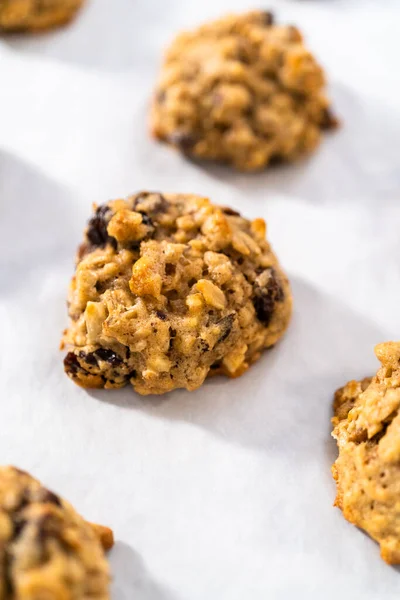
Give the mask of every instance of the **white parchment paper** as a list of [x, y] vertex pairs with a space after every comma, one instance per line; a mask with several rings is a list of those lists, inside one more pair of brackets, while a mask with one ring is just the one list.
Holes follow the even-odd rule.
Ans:
[[[186, 600], [395, 599], [400, 593], [400, 572], [382, 563], [376, 543], [347, 523], [332, 505], [335, 492], [329, 468], [337, 453], [329, 434], [332, 392], [347, 381], [376, 371], [373, 344], [400, 336], [400, 183], [399, 34], [400, 4], [395, 0], [269, 0], [281, 20], [298, 24], [329, 74], [330, 92], [344, 127], [326, 138], [317, 154], [302, 162], [256, 175], [237, 175], [224, 168], [191, 165], [166, 147], [149, 140], [146, 128], [147, 105], [163, 47], [176, 31], [225, 12], [252, 8], [246, 0], [92, 0], [71, 27], [40, 36], [2, 38], [0, 51], [0, 460], [28, 470], [71, 501], [87, 518], [113, 526], [118, 541], [111, 555], [114, 600]], [[197, 192], [238, 209], [250, 217], [266, 217], [271, 241], [292, 281], [295, 305], [294, 319], [285, 338], [240, 380], [213, 379], [195, 393], [176, 392], [163, 399], [140, 398], [129, 389], [113, 392], [86, 392], [73, 385], [64, 374], [57, 343], [67, 322], [65, 299], [75, 251], [94, 200], [98, 203], [142, 189]]]

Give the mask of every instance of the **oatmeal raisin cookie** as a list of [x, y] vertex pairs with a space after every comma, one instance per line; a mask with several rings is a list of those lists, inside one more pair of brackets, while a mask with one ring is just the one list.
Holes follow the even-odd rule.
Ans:
[[260, 169], [275, 161], [292, 160], [316, 147], [320, 141], [321, 131], [338, 125], [324, 92], [325, 82], [324, 72], [303, 43], [302, 35], [296, 27], [276, 24], [271, 12], [254, 11], [240, 15], [231, 15], [179, 35], [168, 49], [152, 103], [151, 130], [155, 137], [177, 148], [185, 154], [202, 159], [210, 159], [229, 163], [238, 169], [248, 171]]
[[64, 362], [66, 372], [73, 381], [84, 387], [119, 388], [130, 382], [139, 394], [161, 394], [177, 388], [197, 389], [209, 374], [222, 373], [234, 377], [244, 372], [251, 363], [258, 359], [262, 350], [275, 344], [287, 327], [291, 312], [291, 296], [288, 282], [265, 236], [266, 229], [263, 219], [247, 220], [231, 209], [215, 206], [206, 198], [188, 194], [166, 194], [143, 192], [124, 200], [116, 200], [97, 208], [87, 228], [83, 245], [79, 248], [76, 272], [71, 284], [69, 299], [70, 325], [64, 336], [63, 343], [69, 349]]
[[103, 548], [110, 548], [113, 542], [112, 533], [109, 529], [86, 522], [75, 511], [69, 503], [44, 487], [27, 473], [13, 467], [0, 467], [0, 600], [7, 600], [109, 600], [109, 571]]
[[336, 504], [350, 522], [363, 529], [380, 544], [382, 558], [390, 564], [400, 564], [400, 364], [400, 342], [381, 343], [375, 348], [375, 352], [382, 365], [375, 377], [365, 379], [359, 382], [353, 380], [336, 392], [334, 404], [333, 437], [338, 441], [339, 455], [332, 469], [337, 485]]
[[0, 0], [0, 31], [36, 31], [50, 29], [65, 24], [71, 20], [82, 5], [85, 0]]

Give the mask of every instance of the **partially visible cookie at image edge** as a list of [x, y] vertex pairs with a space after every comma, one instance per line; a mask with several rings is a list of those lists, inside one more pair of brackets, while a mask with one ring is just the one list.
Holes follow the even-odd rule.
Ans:
[[103, 552], [113, 546], [113, 535], [110, 529], [86, 522], [73, 508], [69, 503], [46, 488], [29, 474], [14, 467], [0, 467], [0, 598], [7, 600], [34, 600], [39, 599], [109, 600], [109, 568]]
[[334, 401], [333, 434], [338, 443], [339, 455], [332, 468], [333, 475], [337, 484], [337, 494], [335, 503], [342, 511], [347, 520], [364, 530], [380, 544], [382, 558], [387, 562], [393, 564], [400, 564], [400, 369], [400, 342], [380, 343], [374, 350], [381, 363], [381, 367], [373, 378], [367, 378], [360, 381], [352, 381], [336, 392]]
[[76, 272], [71, 284], [69, 296], [70, 324], [61, 343], [68, 351], [64, 361], [65, 371], [74, 382], [84, 387], [118, 388], [130, 383], [141, 394], [161, 394], [177, 388], [196, 389], [212, 374], [223, 374], [233, 377], [240, 375], [258, 358], [264, 348], [272, 347], [281, 337], [289, 323], [292, 303], [289, 283], [265, 237], [266, 227], [263, 219], [247, 220], [231, 209], [214, 205], [206, 198], [190, 194], [166, 194], [143, 192], [124, 200], [117, 200], [96, 208], [78, 253]]
[[333, 113], [325, 93], [325, 78], [323, 70], [304, 45], [302, 35], [296, 27], [276, 24], [273, 14], [267, 11], [253, 11], [239, 15], [230, 15], [178, 35], [167, 51], [153, 99], [151, 114], [151, 129], [153, 136], [178, 149], [183, 153], [201, 159], [215, 160], [231, 164], [239, 170], [249, 171], [261, 169], [276, 161], [290, 161], [315, 149], [321, 140], [321, 131], [336, 127], [338, 122]]
[[0, 32], [37, 31], [51, 29], [67, 23], [72, 20], [85, 1], [86, 0], [0, 0]]

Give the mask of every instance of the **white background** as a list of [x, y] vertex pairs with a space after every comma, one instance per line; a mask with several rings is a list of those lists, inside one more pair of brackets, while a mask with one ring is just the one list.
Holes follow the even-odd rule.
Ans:
[[[222, 168], [193, 165], [171, 150], [148, 139], [146, 110], [163, 48], [177, 30], [229, 11], [252, 8], [245, 0], [91, 0], [71, 27], [40, 36], [2, 38], [0, 48], [0, 461], [25, 468], [71, 501], [86, 518], [113, 526], [118, 541], [110, 556], [114, 578], [112, 600], [183, 600], [398, 599], [400, 591], [400, 572], [382, 563], [376, 543], [346, 522], [332, 505], [335, 491], [329, 468], [337, 453], [329, 432], [333, 391], [348, 380], [375, 372], [374, 344], [400, 336], [400, 202], [399, 33], [400, 3], [395, 0], [277, 0], [262, 8], [275, 7], [280, 21], [298, 24], [329, 75], [330, 93], [344, 126], [326, 138], [316, 154], [298, 164], [274, 169], [258, 175], [241, 175]], [[143, 189], [206, 193], [216, 202], [231, 205], [250, 217], [266, 217], [270, 239], [292, 281], [295, 306], [294, 318], [285, 339], [239, 380], [213, 379], [195, 393], [177, 392], [163, 398], [140, 398], [128, 388], [117, 392], [87, 392], [74, 386], [64, 374], [58, 341], [67, 321], [65, 299], [75, 251], [94, 200], [99, 203]]]

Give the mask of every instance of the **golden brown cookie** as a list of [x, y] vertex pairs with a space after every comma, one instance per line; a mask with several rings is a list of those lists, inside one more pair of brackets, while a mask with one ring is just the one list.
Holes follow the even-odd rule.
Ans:
[[272, 13], [264, 11], [254, 11], [240, 15], [231, 15], [179, 35], [168, 49], [154, 96], [151, 114], [151, 130], [155, 137], [177, 148], [185, 154], [200, 158], [226, 162], [241, 170], [250, 171], [264, 168], [271, 162], [294, 159], [314, 149], [320, 141], [321, 131], [337, 125], [324, 92], [325, 80], [323, 71], [309, 51], [305, 48], [301, 34], [296, 27], [275, 24]]
[[89, 524], [75, 511], [69, 503], [44, 487], [27, 473], [13, 467], [0, 467], [0, 600], [109, 600], [109, 569], [104, 554], [103, 547], [109, 549], [113, 543], [112, 532], [108, 528]]
[[336, 392], [334, 404], [333, 437], [338, 441], [339, 455], [332, 469], [337, 485], [337, 495], [335, 503], [343, 512], [346, 519], [364, 530], [380, 544], [382, 558], [387, 562], [393, 564], [400, 564], [400, 363], [400, 342], [390, 342], [377, 345], [375, 352], [382, 365], [375, 377], [365, 379], [360, 382], [352, 381]]
[[21, 31], [37, 31], [49, 29], [60, 26], [70, 21], [75, 15], [85, 0], [0, 0], [0, 31], [8, 31], [12, 32]]
[[177, 388], [197, 389], [209, 374], [220, 373], [235, 377], [243, 373], [259, 357], [262, 350], [274, 345], [285, 331], [290, 318], [292, 301], [288, 282], [265, 236], [266, 228], [263, 219], [249, 221], [231, 209], [215, 206], [206, 198], [189, 194], [164, 194], [143, 192], [124, 200], [117, 200], [97, 208], [86, 231], [84, 242], [79, 251], [75, 276], [72, 281], [69, 297], [70, 325], [64, 336], [63, 344], [69, 351], [64, 362], [66, 373], [78, 384], [84, 387], [119, 388], [130, 382], [139, 394], [161, 394]]

